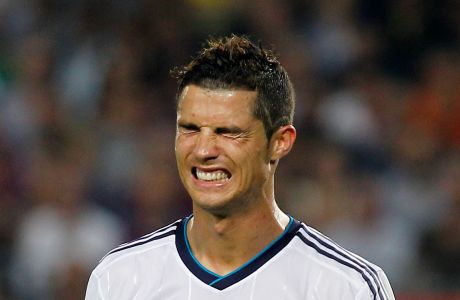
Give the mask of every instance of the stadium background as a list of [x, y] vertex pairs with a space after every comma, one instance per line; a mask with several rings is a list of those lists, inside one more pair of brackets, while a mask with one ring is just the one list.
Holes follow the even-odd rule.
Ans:
[[273, 45], [291, 76], [297, 92], [296, 125], [299, 137], [293, 153], [281, 163], [277, 178], [277, 199], [282, 207], [296, 217], [319, 229], [350, 249], [382, 266], [388, 274], [398, 299], [460, 299], [460, 2], [453, 0], [375, 0], [257, 1], [203, 0], [133, 1], [111, 0], [2, 0], [0, 4], [0, 299], [82, 299], [89, 272], [105, 252], [116, 244], [147, 233], [190, 212], [190, 203], [178, 180], [173, 151], [175, 113], [174, 108], [175, 83], [168, 75], [169, 68], [185, 63], [206, 38], [231, 33], [246, 34], [267, 46]]

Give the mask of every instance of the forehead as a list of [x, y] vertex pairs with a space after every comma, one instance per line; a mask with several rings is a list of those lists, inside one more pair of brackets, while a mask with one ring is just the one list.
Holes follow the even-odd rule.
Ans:
[[254, 118], [253, 113], [254, 104], [257, 96], [257, 92], [244, 90], [218, 89], [210, 89], [201, 87], [194, 85], [190, 85], [185, 87], [179, 99], [177, 112], [178, 114], [178, 118], [185, 117], [203, 117], [219, 119], [220, 118]]

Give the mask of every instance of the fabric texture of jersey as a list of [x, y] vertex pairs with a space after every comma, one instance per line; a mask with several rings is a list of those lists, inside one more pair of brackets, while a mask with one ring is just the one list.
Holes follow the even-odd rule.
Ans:
[[260, 300], [272, 299], [307, 300], [328, 299], [341, 300], [393, 300], [394, 296], [385, 274], [379, 267], [344, 249], [314, 229], [292, 218], [284, 232], [257, 255], [238, 269], [224, 276], [216, 274], [202, 266], [192, 254], [187, 240], [186, 225], [190, 217], [178, 221], [132, 242], [121, 245], [107, 254], [91, 274], [86, 293], [86, 300], [130, 300], [135, 299], [144, 300], [186, 300], [237, 299]]

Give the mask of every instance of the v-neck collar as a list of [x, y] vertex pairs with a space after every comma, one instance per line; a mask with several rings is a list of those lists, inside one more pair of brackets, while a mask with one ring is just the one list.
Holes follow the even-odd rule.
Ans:
[[222, 290], [242, 280], [257, 270], [278, 253], [290, 242], [295, 235], [301, 223], [290, 216], [290, 221], [285, 230], [280, 235], [261, 251], [246, 263], [237, 269], [223, 276], [217, 274], [207, 269], [196, 259], [191, 250], [188, 242], [186, 226], [191, 217], [191, 216], [183, 219], [178, 226], [176, 233], [176, 247], [181, 259], [186, 266], [195, 276], [208, 285], [219, 290]]

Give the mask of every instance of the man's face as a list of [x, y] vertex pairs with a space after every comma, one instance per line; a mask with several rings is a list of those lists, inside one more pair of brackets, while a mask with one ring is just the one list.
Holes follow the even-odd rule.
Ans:
[[269, 159], [267, 141], [262, 121], [255, 118], [252, 112], [257, 93], [253, 91], [237, 90], [211, 90], [193, 85], [189, 85], [183, 91], [179, 101], [177, 116], [177, 128], [175, 146], [176, 158], [181, 179], [196, 207], [216, 213], [224, 214], [236, 209], [240, 209], [263, 198], [263, 193], [267, 186], [270, 174]]

